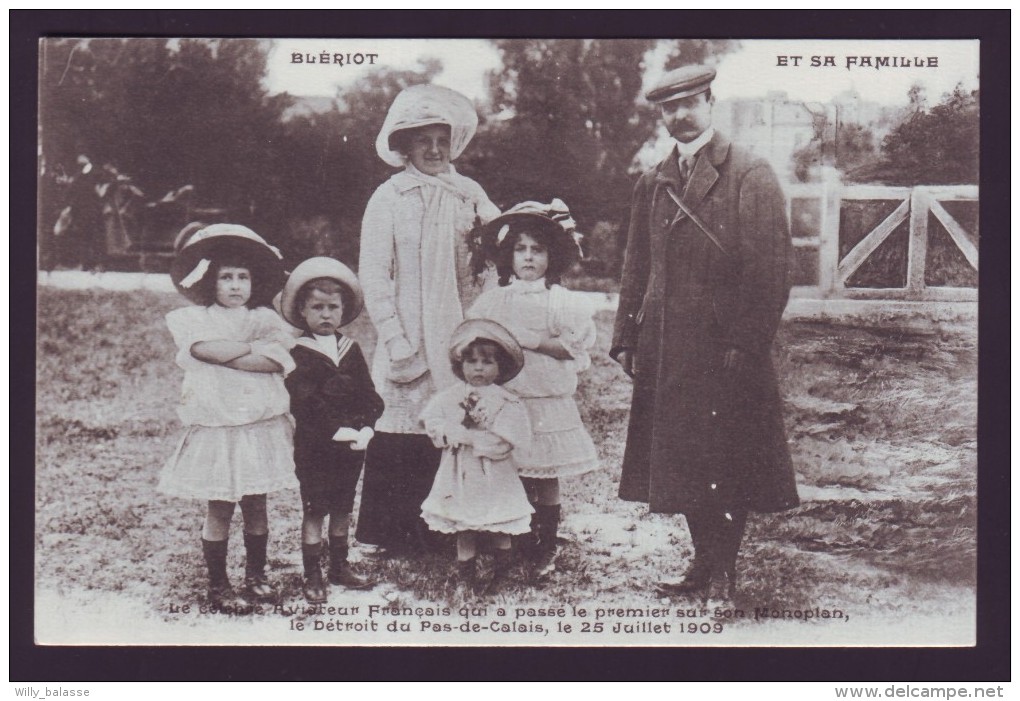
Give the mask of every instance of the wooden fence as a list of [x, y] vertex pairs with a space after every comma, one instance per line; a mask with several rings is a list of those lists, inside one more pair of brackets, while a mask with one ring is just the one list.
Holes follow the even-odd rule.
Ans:
[[[897, 187], [865, 185], [843, 185], [832, 179], [818, 184], [791, 184], [786, 187], [788, 212], [793, 225], [795, 250], [801, 263], [793, 296], [817, 298], [915, 300], [924, 301], [972, 301], [977, 299], [978, 237], [976, 207], [968, 229], [944, 205], [948, 202], [978, 202], [978, 187], [969, 185]], [[939, 243], [939, 256], [931, 255], [930, 248], [934, 227], [944, 231], [952, 245], [946, 244], [944, 237]], [[945, 265], [946, 257], [956, 257], [955, 267], [966, 269], [953, 275], [934, 269]], [[883, 275], [870, 272], [871, 279], [862, 281], [869, 268], [881, 267], [894, 272]], [[869, 207], [872, 221], [876, 208], [879, 212], [877, 224], [868, 221]]]

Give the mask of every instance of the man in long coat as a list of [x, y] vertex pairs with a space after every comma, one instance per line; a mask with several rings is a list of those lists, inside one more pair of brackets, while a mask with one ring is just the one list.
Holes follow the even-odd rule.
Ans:
[[668, 157], [641, 177], [634, 190], [618, 313], [610, 353], [635, 380], [620, 490], [621, 499], [647, 502], [652, 512], [685, 514], [695, 551], [694, 562], [683, 581], [659, 583], [661, 594], [707, 594], [714, 580], [713, 595], [732, 596], [735, 586], [735, 565], [748, 511], [773, 512], [797, 506], [798, 498], [782, 420], [782, 405], [769, 351], [789, 295], [788, 264], [791, 245], [783, 192], [769, 164], [729, 142], [711, 127], [713, 69], [692, 65], [668, 72], [645, 97], [660, 105], [663, 119], [676, 144]]

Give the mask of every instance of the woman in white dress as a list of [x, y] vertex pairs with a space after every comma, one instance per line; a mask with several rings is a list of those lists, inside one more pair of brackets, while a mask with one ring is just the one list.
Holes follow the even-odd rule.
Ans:
[[500, 214], [477, 182], [458, 173], [452, 163], [464, 150], [477, 128], [477, 115], [471, 102], [458, 92], [430, 84], [406, 88], [394, 100], [376, 142], [377, 154], [389, 165], [402, 168], [375, 191], [366, 208], [361, 233], [359, 271], [367, 310], [378, 334], [372, 369], [373, 381], [386, 406], [375, 427], [376, 435], [368, 449], [356, 537], [359, 541], [389, 549], [420, 549], [426, 529], [420, 518], [420, 506], [428, 493], [442, 454], [427, 436], [418, 417], [433, 394], [456, 383], [447, 355], [447, 342], [466, 310], [483, 289], [485, 276], [476, 276], [471, 270], [468, 238], [472, 228]]

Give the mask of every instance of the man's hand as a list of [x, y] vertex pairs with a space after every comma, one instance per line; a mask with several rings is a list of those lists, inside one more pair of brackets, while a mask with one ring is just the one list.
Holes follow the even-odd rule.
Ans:
[[724, 369], [731, 371], [739, 371], [743, 366], [745, 362], [745, 354], [742, 350], [735, 348], [731, 348], [724, 353], [723, 365]]
[[636, 373], [635, 353], [630, 350], [621, 350], [617, 355], [616, 360], [621, 366], [624, 372], [630, 377], [635, 377]]

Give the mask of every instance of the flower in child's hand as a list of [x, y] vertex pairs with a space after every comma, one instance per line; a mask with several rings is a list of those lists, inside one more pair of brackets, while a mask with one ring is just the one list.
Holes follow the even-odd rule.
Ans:
[[459, 405], [464, 411], [464, 416], [461, 423], [467, 429], [484, 428], [487, 424], [488, 420], [488, 416], [484, 408], [480, 403], [481, 398], [479, 394], [475, 392], [471, 392], [467, 396]]
[[470, 428], [474, 428], [475, 426], [471, 417], [472, 411], [474, 411], [480, 399], [479, 395], [475, 392], [471, 392], [461, 401], [459, 405], [464, 411], [464, 415], [461, 422], [463, 426]]

